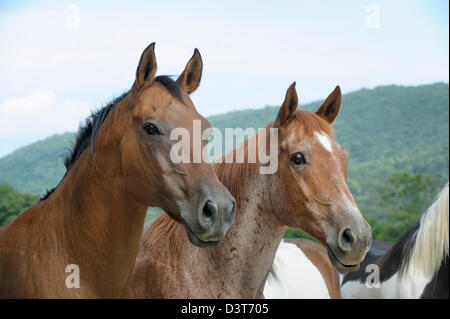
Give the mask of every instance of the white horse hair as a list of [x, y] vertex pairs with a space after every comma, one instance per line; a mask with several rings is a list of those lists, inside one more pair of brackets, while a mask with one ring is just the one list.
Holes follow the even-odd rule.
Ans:
[[330, 294], [327, 286], [320, 272], [317, 268], [308, 258], [296, 244], [281, 241], [276, 253], [273, 265], [265, 284], [264, 291], [264, 297], [268, 299], [330, 299]]
[[434, 202], [428, 209], [425, 214], [421, 217], [420, 226], [417, 232], [415, 243], [409, 259], [409, 263], [405, 266], [404, 273], [409, 276], [422, 272], [426, 276], [433, 276], [439, 268], [442, 262], [449, 254], [449, 185], [448, 182], [436, 198]]

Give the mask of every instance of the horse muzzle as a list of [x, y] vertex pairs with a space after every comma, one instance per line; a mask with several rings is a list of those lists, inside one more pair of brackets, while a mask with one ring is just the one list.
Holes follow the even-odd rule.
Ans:
[[352, 272], [358, 270], [361, 262], [363, 261], [366, 254], [371, 245], [372, 235], [370, 227], [367, 223], [363, 223], [363, 226], [359, 225], [349, 226], [342, 228], [334, 239], [327, 240], [326, 246], [329, 258], [333, 265], [341, 272]]
[[234, 221], [236, 213], [236, 203], [234, 198], [226, 191], [214, 196], [208, 196], [202, 199], [195, 215], [186, 217], [181, 216], [181, 220], [184, 226], [190, 242], [196, 246], [201, 247], [205, 247], [218, 245], [221, 241]]

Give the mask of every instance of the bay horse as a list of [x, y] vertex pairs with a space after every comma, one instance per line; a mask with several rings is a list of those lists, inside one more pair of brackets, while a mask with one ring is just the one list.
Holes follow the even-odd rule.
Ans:
[[[224, 160], [214, 166], [219, 179], [230, 191], [237, 201], [236, 220], [220, 244], [215, 247], [199, 249], [188, 242], [180, 224], [166, 214], [162, 214], [145, 226], [132, 280], [133, 290], [137, 298], [262, 298], [264, 285], [272, 265], [277, 248], [288, 226], [304, 229], [326, 246], [334, 266], [343, 271], [355, 270], [363, 259], [370, 245], [372, 230], [361, 214], [346, 184], [348, 152], [334, 140], [331, 124], [338, 114], [341, 102], [341, 93], [338, 86], [315, 113], [303, 110], [297, 110], [298, 100], [294, 82], [289, 88], [275, 121], [226, 155]], [[265, 146], [269, 150], [270, 128], [274, 128], [278, 132], [277, 147], [278, 168], [274, 174], [260, 174], [261, 163], [248, 160], [238, 164], [233, 159], [241, 155], [245, 158], [255, 155], [251, 145]]]
[[158, 206], [170, 213], [172, 217], [184, 224], [199, 246], [217, 244], [223, 237], [233, 220], [235, 212], [235, 201], [223, 185], [219, 182], [211, 164], [206, 163], [190, 164], [174, 164], [169, 155], [174, 142], [169, 137], [172, 129], [180, 127], [192, 132], [194, 119], [201, 121], [206, 128], [209, 124], [196, 110], [188, 94], [194, 92], [200, 83], [203, 62], [197, 49], [176, 82], [165, 76], [155, 76], [156, 70], [155, 44], [151, 43], [142, 53], [131, 90], [92, 114], [79, 129], [76, 142], [69, 156], [65, 159], [66, 173], [56, 188], [49, 192], [37, 203], [13, 221], [0, 229], [0, 298], [103, 298], [131, 297], [130, 281], [148, 206]]
[[278, 247], [272, 267], [264, 287], [264, 298], [270, 299], [340, 299], [340, 280], [339, 273], [336, 268], [332, 265], [325, 248], [311, 240], [303, 238], [284, 238]]
[[[449, 298], [449, 187], [448, 182], [434, 202], [425, 212], [417, 223], [407, 231], [403, 235], [392, 247], [386, 250], [387, 246], [382, 242], [377, 244], [367, 255], [359, 270], [344, 275], [341, 287], [342, 298], [384, 298], [388, 299], [395, 298], [405, 298], [409, 299], [422, 298]], [[379, 278], [373, 278], [375, 268]]]

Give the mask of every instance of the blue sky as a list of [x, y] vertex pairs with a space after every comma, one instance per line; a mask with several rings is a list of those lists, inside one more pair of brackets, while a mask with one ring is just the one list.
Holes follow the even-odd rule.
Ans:
[[290, 83], [296, 81], [301, 105], [310, 101], [324, 98], [336, 85], [340, 85], [344, 93], [367, 87], [389, 84], [415, 85], [440, 81], [449, 82], [449, 39], [448, 0], [374, 1], [300, 1], [95, 1], [0, 1], [0, 157], [19, 147], [54, 134], [75, 130], [80, 120], [87, 116], [92, 108], [98, 107], [131, 86], [140, 54], [149, 43], [155, 41], [159, 74], [179, 74], [197, 46], [205, 62], [201, 87], [191, 96], [201, 114], [210, 115], [234, 110], [280, 104]]

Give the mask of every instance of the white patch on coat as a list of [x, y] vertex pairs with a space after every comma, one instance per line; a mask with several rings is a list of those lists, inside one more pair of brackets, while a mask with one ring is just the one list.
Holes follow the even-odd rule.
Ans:
[[294, 244], [288, 243], [282, 241], [277, 250], [273, 265], [275, 276], [270, 272], [264, 288], [264, 297], [268, 299], [330, 299], [330, 295], [326, 284], [320, 272], [316, 267], [306, 256], [300, 248]]
[[347, 281], [341, 288], [341, 298], [346, 299], [418, 299], [422, 295], [423, 291], [432, 278], [423, 274], [417, 274], [413, 276], [406, 276], [400, 277], [398, 273], [396, 273], [388, 280], [381, 283], [379, 288], [367, 288], [364, 283], [357, 281]]
[[328, 152], [332, 152], [332, 147], [330, 139], [325, 135], [321, 133], [317, 132], [314, 132], [315, 136], [317, 137], [319, 141], [322, 145]]

